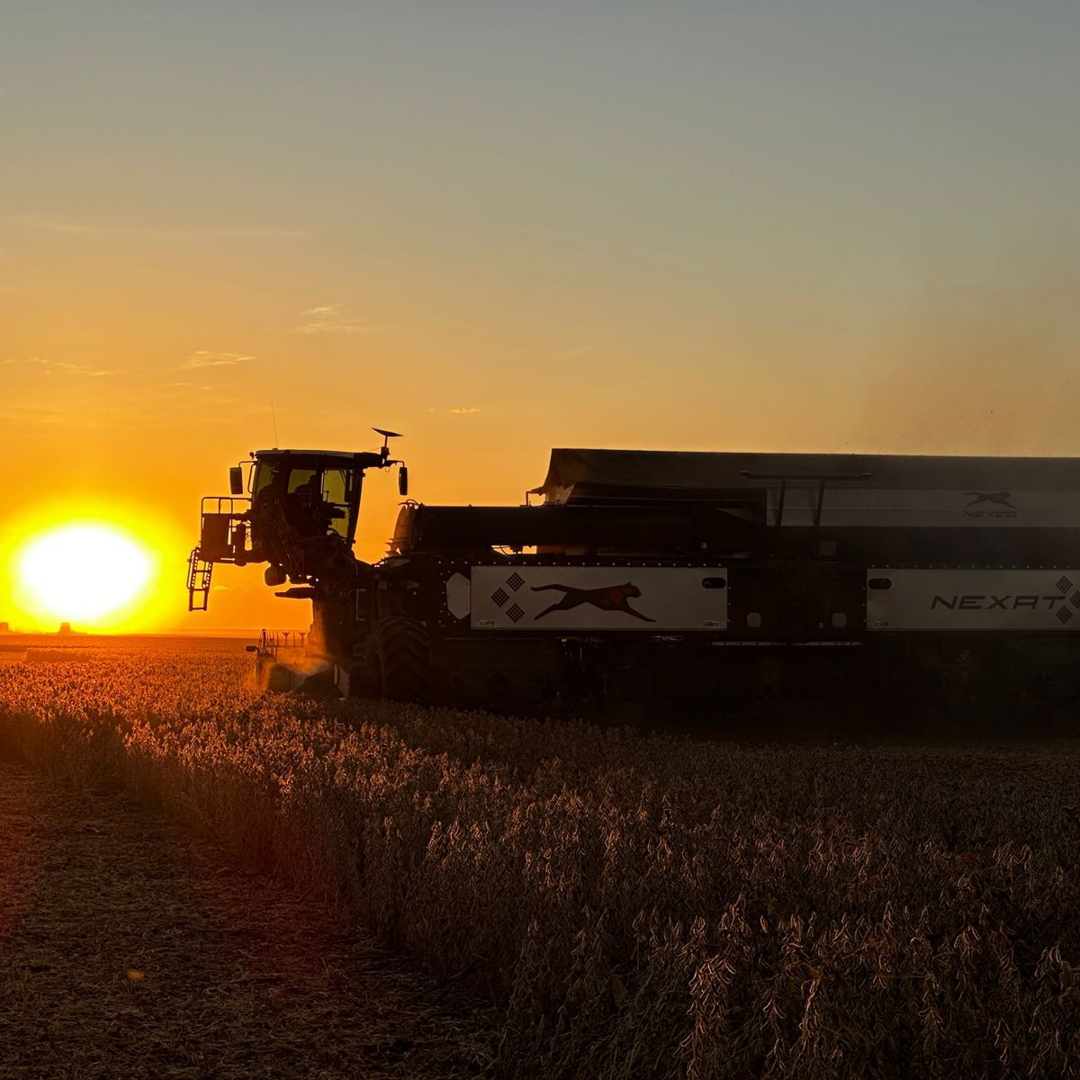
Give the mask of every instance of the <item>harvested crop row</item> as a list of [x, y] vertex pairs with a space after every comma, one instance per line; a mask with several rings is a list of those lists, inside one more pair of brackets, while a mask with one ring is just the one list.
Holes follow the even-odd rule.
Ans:
[[678, 738], [361, 702], [324, 704], [287, 697], [257, 697], [246, 685], [243, 658], [134, 651], [85, 664], [46, 663], [0, 667], [0, 738], [34, 760], [80, 779], [106, 769], [171, 809], [220, 833], [261, 863], [343, 904], [392, 943], [425, 956], [444, 979], [456, 975], [506, 1008], [501, 1070], [508, 1075], [615, 1077], [1068, 1075], [1080, 1066], [1080, 998], [1071, 966], [1080, 960], [1080, 823], [1073, 800], [1080, 774], [1080, 752], [1074, 744], [1002, 749], [750, 748]]

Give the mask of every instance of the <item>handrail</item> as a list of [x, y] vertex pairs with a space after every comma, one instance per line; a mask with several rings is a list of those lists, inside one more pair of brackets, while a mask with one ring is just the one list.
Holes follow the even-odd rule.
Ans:
[[[243, 513], [247, 513], [251, 506], [252, 500], [250, 496], [203, 496], [200, 505], [200, 513], [204, 515], [209, 512], [216, 513], [226, 513], [232, 516], [239, 516]], [[237, 504], [246, 504], [246, 510], [237, 510]], [[215, 509], [207, 511], [207, 504], [215, 504]]]

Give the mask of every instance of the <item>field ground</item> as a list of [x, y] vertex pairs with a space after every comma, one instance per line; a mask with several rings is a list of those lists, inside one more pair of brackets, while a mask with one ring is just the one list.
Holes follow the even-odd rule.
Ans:
[[[177, 1077], [484, 1074], [549, 1080], [837, 1080], [1080, 1077], [1080, 740], [980, 743], [741, 742], [363, 702], [325, 702], [255, 693], [239, 641], [59, 639], [0, 642], [0, 747], [22, 762], [0, 773], [0, 1076]], [[1037, 731], [1039, 715], [1017, 719]]]
[[317, 904], [265, 876], [238, 868], [235, 854], [175, 826], [120, 792], [74, 792], [21, 765], [0, 760], [0, 1075], [9, 1080], [169, 1077], [173, 1078], [444, 1077], [473, 1074], [484, 1051], [475, 1029], [446, 1003], [435, 1004], [441, 992], [400, 958], [338, 923]]

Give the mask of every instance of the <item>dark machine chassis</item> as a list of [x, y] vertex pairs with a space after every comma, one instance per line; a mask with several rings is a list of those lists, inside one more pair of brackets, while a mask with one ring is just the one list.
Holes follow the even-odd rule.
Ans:
[[[417, 555], [370, 567], [356, 591], [354, 613], [344, 619], [345, 604], [314, 602], [316, 621], [336, 619], [338, 632], [317, 646], [333, 668], [339, 689], [351, 696], [382, 696], [434, 704], [530, 711], [622, 713], [641, 701], [741, 712], [779, 702], [830, 702], [838, 710], [894, 706], [1005, 713], [1030, 704], [1068, 702], [1080, 695], [1080, 638], [1071, 635], [982, 631], [941, 634], [869, 631], [858, 617], [842, 628], [829, 625], [829, 613], [837, 608], [856, 614], [866, 608], [866, 564], [776, 559], [643, 559], [510, 556], [499, 560]], [[448, 608], [445, 583], [453, 576], [489, 566], [505, 572], [540, 565], [549, 568], [609, 568], [632, 573], [635, 568], [725, 569], [728, 573], [729, 625], [722, 631], [622, 631], [478, 630]], [[952, 569], [914, 563], [905, 569]], [[1054, 566], [1014, 568], [1055, 573]], [[758, 626], [747, 625], [754, 611], [762, 617]]]
[[[724, 716], [774, 702], [874, 712], [896, 704], [902, 715], [957, 712], [1027, 718], [1050, 704], [1072, 708], [1080, 688], [1080, 460], [849, 455], [684, 454], [636, 451], [554, 450], [539, 506], [496, 507], [403, 505], [386, 558], [374, 565], [358, 560], [352, 550], [366, 470], [391, 468], [388, 430], [376, 453], [273, 449], [230, 471], [230, 496], [204, 500], [199, 544], [192, 553], [188, 579], [191, 610], [206, 608], [214, 563], [266, 563], [266, 582], [286, 598], [311, 601], [314, 618], [304, 660], [296, 664], [261, 646], [258, 659], [273, 686], [495, 709], [580, 713], [673, 702]], [[407, 475], [401, 465], [398, 491], [407, 495]]]

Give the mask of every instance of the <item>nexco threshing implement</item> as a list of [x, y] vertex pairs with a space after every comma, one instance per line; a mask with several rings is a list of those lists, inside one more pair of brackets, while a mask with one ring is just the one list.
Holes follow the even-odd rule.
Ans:
[[942, 693], [1002, 703], [1030, 696], [1071, 697], [1080, 687], [1080, 459], [661, 452], [555, 449], [536, 505], [488, 507], [403, 504], [386, 559], [370, 565], [352, 552], [365, 470], [393, 466], [386, 441], [378, 453], [266, 449], [232, 472], [232, 496], [203, 500], [201, 541], [192, 555], [189, 582], [192, 609], [205, 609], [213, 563], [266, 563], [267, 584], [287, 587], [276, 595], [312, 601], [314, 618], [307, 645], [341, 693], [504, 707], [677, 696], [730, 700], [770, 694], [849, 696]]

